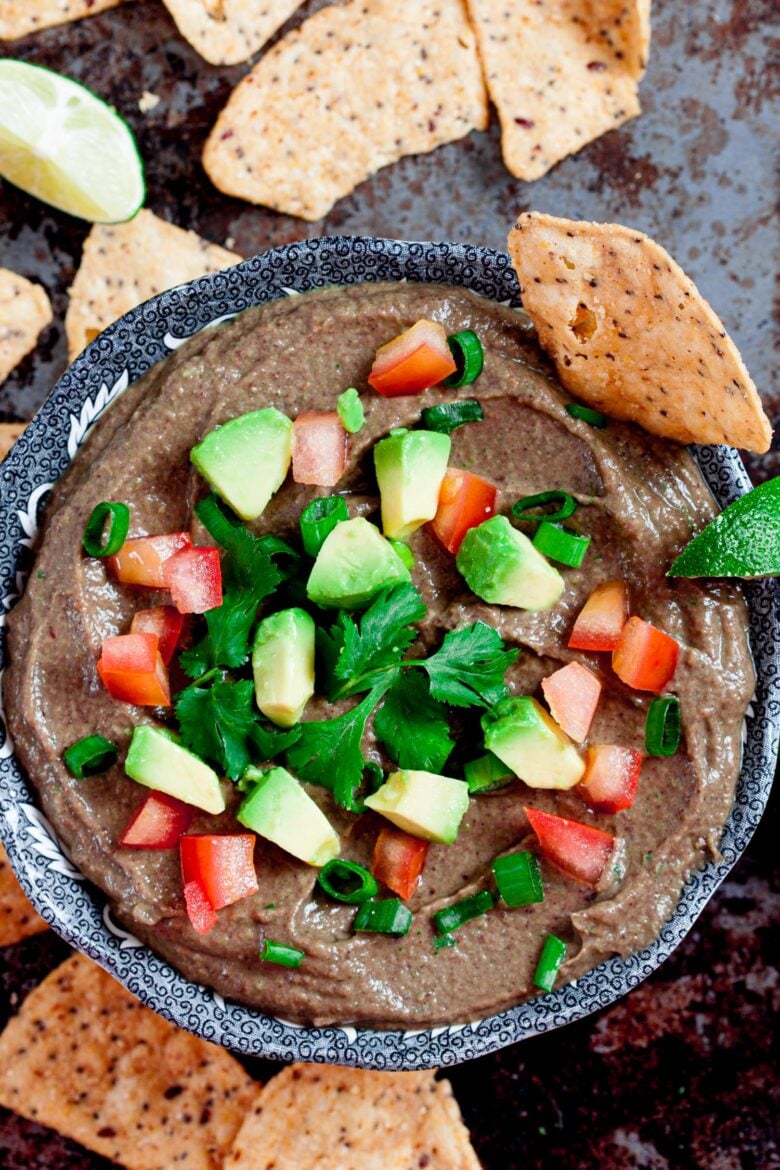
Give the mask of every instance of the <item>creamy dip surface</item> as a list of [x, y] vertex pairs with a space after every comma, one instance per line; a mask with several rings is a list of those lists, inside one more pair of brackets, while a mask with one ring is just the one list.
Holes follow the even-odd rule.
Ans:
[[[552, 932], [569, 943], [559, 982], [576, 978], [609, 956], [628, 954], [652, 941], [672, 911], [686, 876], [716, 852], [739, 772], [742, 718], [754, 687], [744, 602], [736, 585], [664, 577], [673, 556], [715, 513], [712, 498], [687, 450], [618, 422], [601, 431], [567, 415], [566, 401], [522, 316], [461, 289], [430, 285], [376, 284], [328, 290], [273, 302], [196, 336], [130, 388], [103, 418], [54, 493], [24, 598], [9, 617], [10, 663], [3, 690], [16, 751], [74, 862], [107, 894], [117, 919], [194, 981], [212, 986], [225, 996], [292, 1020], [318, 1024], [349, 1022], [390, 1028], [479, 1019], [534, 994], [533, 977], [543, 937]], [[255, 855], [259, 892], [219, 912], [217, 926], [204, 938], [194, 932], [185, 915], [178, 852], [120, 849], [118, 839], [146, 791], [125, 776], [121, 765], [133, 726], [165, 714], [113, 701], [99, 682], [96, 666], [103, 637], [127, 632], [134, 611], [166, 600], [161, 593], [120, 585], [82, 552], [81, 539], [89, 512], [104, 498], [131, 505], [131, 536], [190, 528], [196, 544], [212, 543], [192, 512], [206, 488], [189, 461], [189, 451], [214, 425], [271, 404], [293, 417], [302, 410], [331, 410], [347, 385], [361, 389], [367, 425], [351, 438], [348, 469], [340, 485], [352, 516], [378, 514], [371, 448], [393, 427], [416, 425], [422, 407], [463, 397], [480, 399], [485, 421], [455, 430], [450, 462], [497, 484], [501, 513], [520, 497], [558, 487], [578, 498], [578, 528], [593, 538], [581, 569], [562, 569], [567, 589], [553, 609], [536, 613], [485, 604], [469, 592], [450, 558], [423, 528], [412, 537], [413, 578], [430, 610], [421, 628], [425, 642], [436, 646], [445, 631], [481, 618], [522, 652], [506, 678], [513, 694], [538, 694], [540, 679], [575, 658], [597, 672], [604, 689], [588, 741], [642, 748], [649, 696], [628, 689], [613, 675], [608, 656], [571, 651], [566, 644], [576, 615], [598, 582], [620, 577], [628, 582], [632, 610], [680, 641], [680, 661], [669, 689], [681, 699], [683, 742], [675, 757], [645, 759], [634, 806], [615, 815], [592, 814], [575, 791], [537, 791], [522, 783], [472, 800], [454, 845], [431, 845], [420, 886], [409, 904], [415, 917], [409, 934], [399, 939], [351, 932], [355, 908], [326, 900], [315, 885], [317, 872], [258, 837]], [[523, 804], [597, 825], [625, 839], [624, 859], [597, 891], [568, 878], [542, 860], [545, 902], [520, 909], [497, 908], [457, 930], [457, 946], [434, 950], [433, 912], [487, 885], [493, 857], [520, 844], [535, 848]], [[482, 338], [486, 360], [482, 377], [465, 390], [428, 390], [422, 396], [384, 399], [366, 386], [375, 349], [424, 316], [452, 331], [471, 328]], [[357, 817], [336, 808], [327, 789], [306, 786], [340, 833], [343, 855], [369, 866], [382, 819], [371, 812]], [[107, 773], [76, 781], [63, 766], [62, 751], [80, 737], [97, 732], [120, 744], [120, 762]], [[253, 528], [297, 540], [299, 515], [309, 500], [329, 492], [297, 485], [289, 478]], [[260, 962], [259, 947], [265, 936], [305, 951], [301, 969], [289, 970]], [[243, 832], [229, 812], [220, 818], [198, 813], [191, 831]], [[477, 735], [459, 745], [447, 771], [484, 750]], [[336, 710], [315, 697], [304, 718], [331, 716]], [[370, 736], [364, 754], [391, 768]], [[228, 809], [235, 809], [240, 794], [225, 780]]]

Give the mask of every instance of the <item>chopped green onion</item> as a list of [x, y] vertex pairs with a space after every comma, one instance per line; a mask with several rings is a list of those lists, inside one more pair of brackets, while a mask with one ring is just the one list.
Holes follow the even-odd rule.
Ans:
[[680, 702], [677, 697], [667, 695], [653, 699], [648, 710], [645, 728], [645, 743], [647, 753], [652, 756], [665, 757], [674, 755], [678, 749], [681, 737], [681, 721]]
[[195, 512], [201, 522], [212, 537], [220, 546], [226, 549], [230, 548], [239, 525], [234, 516], [218, 498], [214, 493], [210, 493], [198, 502], [195, 506]]
[[484, 363], [484, 352], [479, 337], [471, 330], [465, 330], [450, 335], [446, 340], [457, 366], [456, 371], [444, 381], [444, 385], [450, 388], [457, 388], [472, 384], [481, 374]]
[[342, 496], [331, 496], [323, 498], [315, 498], [303, 511], [300, 518], [300, 529], [305, 552], [311, 557], [316, 557], [326, 538], [338, 523], [348, 519], [348, 508]]
[[569, 567], [576, 568], [581, 565], [591, 541], [590, 536], [584, 536], [562, 526], [543, 520], [540, 524], [533, 539], [533, 545], [543, 554]]
[[492, 864], [493, 871], [499, 893], [505, 904], [510, 907], [520, 907], [542, 902], [544, 898], [540, 866], [536, 857], [528, 851], [522, 851], [495, 858]]
[[457, 939], [450, 933], [436, 936], [434, 940], [434, 951], [437, 952], [443, 949], [451, 948], [457, 946]]
[[363, 902], [354, 920], [354, 931], [382, 933], [398, 937], [406, 935], [410, 928], [412, 920], [411, 911], [397, 898]]
[[379, 891], [379, 884], [371, 872], [359, 864], [343, 859], [330, 860], [320, 871], [317, 880], [322, 890], [329, 896], [339, 901], [351, 904], [360, 904], [375, 896]]
[[407, 544], [402, 541], [388, 538], [388, 542], [407, 569], [411, 570], [414, 566], [415, 562], [414, 556]]
[[484, 415], [483, 408], [477, 400], [461, 400], [455, 402], [442, 404], [432, 407], [424, 408], [421, 412], [421, 422], [424, 428], [432, 431], [449, 434], [461, 426], [473, 422], [483, 421]]
[[103, 771], [110, 767], [118, 758], [118, 749], [116, 745], [100, 735], [90, 735], [78, 740], [64, 751], [63, 756], [64, 763], [72, 775], [78, 779], [82, 779], [89, 775]]
[[[540, 523], [543, 519], [551, 522], [562, 521], [569, 518], [574, 513], [578, 506], [577, 501], [567, 492], [560, 490], [551, 490], [519, 499], [510, 509], [515, 520]], [[531, 510], [544, 507], [550, 504], [559, 504], [558, 508], [553, 511], [541, 513]]]
[[337, 413], [345, 430], [350, 433], [357, 433], [365, 423], [365, 415], [363, 406], [356, 388], [349, 388], [338, 397], [337, 404]]
[[490, 891], [484, 890], [467, 897], [433, 914], [433, 922], [439, 934], [448, 934], [462, 926], [467, 922], [481, 916], [491, 910], [495, 904], [495, 898]]
[[602, 413], [578, 403], [568, 403], [565, 408], [571, 417], [582, 420], [591, 426], [600, 429], [607, 427], [607, 419]]
[[127, 537], [130, 523], [130, 510], [125, 503], [103, 501], [95, 506], [87, 522], [82, 541], [84, 550], [90, 557], [105, 557], [112, 556], [119, 552]]
[[263, 961], [270, 962], [291, 969], [296, 969], [300, 967], [305, 956], [305, 952], [293, 947], [265, 938], [260, 956]]
[[554, 935], [548, 935], [545, 939], [534, 977], [535, 986], [547, 992], [552, 990], [558, 972], [566, 954], [566, 945], [561, 939]]
[[512, 783], [516, 778], [503, 762], [491, 752], [487, 753], [465, 764], [464, 772], [470, 794], [477, 794], [491, 791], [505, 787]]

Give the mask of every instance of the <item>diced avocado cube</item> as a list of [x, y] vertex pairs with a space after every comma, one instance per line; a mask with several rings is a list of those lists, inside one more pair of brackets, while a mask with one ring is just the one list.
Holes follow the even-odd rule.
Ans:
[[243, 519], [250, 520], [259, 516], [264, 510], [272, 496], [284, 482], [291, 462], [293, 427], [291, 420], [275, 408], [271, 407], [241, 415], [216, 428], [192, 449], [190, 456], [192, 463], [220, 497]]
[[444, 844], [450, 844], [456, 839], [460, 825], [469, 805], [468, 787], [465, 782], [442, 775], [416, 770], [402, 770], [392, 774], [377, 792], [365, 798], [365, 805], [384, 816], [398, 827], [417, 837]]
[[578, 783], [585, 771], [585, 763], [574, 744], [536, 700], [530, 697], [511, 697], [501, 701], [493, 710], [485, 713], [482, 719], [486, 747], [503, 762], [522, 780], [531, 787], [549, 789], [569, 789]]
[[281, 611], [262, 620], [256, 629], [252, 657], [252, 665], [257, 706], [268, 719], [282, 727], [289, 727], [298, 722], [307, 703], [314, 693], [315, 671], [315, 623], [309, 614], [297, 607]]
[[446, 471], [451, 448], [450, 435], [432, 431], [420, 430], [409, 431], [400, 429], [376, 444], [374, 451], [375, 470], [381, 497], [382, 529], [386, 537], [404, 541], [426, 522], [434, 518], [438, 509], [440, 488]]
[[488, 752], [476, 759], [467, 762], [464, 767], [464, 773], [470, 794], [475, 795], [479, 793], [489, 792], [505, 787], [514, 782], [515, 778], [514, 773], [498, 757]]
[[547, 609], [556, 603], [564, 589], [564, 581], [561, 575], [533, 545], [525, 535], [513, 527], [505, 516], [494, 516], [466, 533], [456, 558], [456, 565], [469, 587], [478, 597], [491, 604], [508, 605], [530, 610]]
[[124, 767], [126, 774], [140, 784], [178, 799], [212, 814], [221, 814], [226, 807], [217, 774], [198, 757], [177, 743], [168, 732], [146, 725], [135, 726]]
[[307, 594], [311, 601], [324, 607], [351, 609], [367, 605], [380, 590], [387, 586], [411, 580], [409, 572], [392, 547], [375, 526], [361, 516], [340, 523], [328, 534], [319, 551], [307, 583]]
[[244, 783], [256, 780], [237, 810], [236, 817], [241, 824], [307, 864], [319, 868], [339, 855], [340, 849], [339, 837], [316, 803], [308, 794], [298, 780], [282, 767], [275, 767], [264, 772], [254, 768], [248, 769], [243, 778]]

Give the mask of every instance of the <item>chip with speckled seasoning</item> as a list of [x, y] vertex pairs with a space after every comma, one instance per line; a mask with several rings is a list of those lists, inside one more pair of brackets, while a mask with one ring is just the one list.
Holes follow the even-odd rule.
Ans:
[[426, 152], [487, 125], [488, 106], [476, 45], [463, 0], [353, 0], [321, 9], [267, 52], [232, 94], [206, 144], [202, 162], [219, 190], [314, 222], [323, 217], [337, 201], [378, 170], [404, 156]]
[[571, 393], [611, 417], [636, 422], [650, 432], [685, 443], [727, 444], [759, 453], [768, 451], [773, 433], [756, 388], [737, 349], [716, 314], [681, 268], [659, 244], [640, 232], [620, 225], [572, 221], [534, 212], [522, 213], [509, 235], [508, 246], [520, 284], [523, 306], [535, 325], [541, 344], [554, 359], [560, 380]]
[[7, 269], [0, 268], [0, 384], [15, 366], [35, 347], [39, 334], [52, 321], [52, 309], [47, 295], [42, 287]]
[[[15, 877], [2, 844], [0, 844], [0, 947], [12, 945], [28, 937], [48, 929], [47, 923], [37, 914], [20, 887]], [[2, 435], [0, 435], [0, 459], [2, 456]]]
[[13, 40], [46, 28], [77, 20], [115, 7], [125, 0], [0, 0], [0, 40]]
[[299, 6], [301, 0], [163, 0], [181, 33], [204, 59], [214, 65], [238, 63], [244, 61], [263, 46], [266, 42]]

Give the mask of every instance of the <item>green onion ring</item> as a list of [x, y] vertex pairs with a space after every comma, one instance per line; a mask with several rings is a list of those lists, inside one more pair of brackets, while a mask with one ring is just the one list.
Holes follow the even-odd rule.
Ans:
[[551, 934], [546, 936], [534, 977], [535, 986], [546, 992], [552, 991], [557, 974], [565, 958], [566, 952], [566, 944], [556, 936]]
[[441, 433], [450, 434], [459, 427], [472, 422], [481, 422], [484, 418], [484, 412], [481, 405], [477, 400], [465, 399], [425, 408], [421, 411], [421, 424], [425, 429]]
[[71, 775], [78, 779], [83, 779], [87, 776], [103, 771], [110, 767], [118, 758], [118, 749], [116, 745], [100, 735], [91, 735], [82, 738], [67, 748], [63, 754], [63, 760]]
[[681, 725], [680, 702], [676, 696], [667, 695], [654, 698], [648, 709], [645, 728], [645, 744], [648, 755], [659, 757], [673, 756], [679, 748], [681, 737]]
[[449, 934], [458, 929], [467, 922], [486, 913], [495, 906], [495, 896], [489, 890], [482, 890], [434, 913], [432, 917], [437, 932], [442, 935]]
[[229, 549], [233, 543], [235, 534], [239, 527], [237, 520], [231, 518], [232, 514], [228, 512], [225, 506], [213, 492], [199, 501], [195, 506], [195, 512], [201, 522], [212, 537], [222, 548]]
[[578, 403], [568, 403], [565, 408], [571, 417], [578, 419], [595, 428], [602, 429], [606, 428], [607, 424], [607, 419], [605, 415], [598, 411]]
[[592, 539], [546, 520], [542, 520], [533, 539], [533, 545], [543, 554], [571, 568], [577, 568], [581, 565]]
[[[91, 557], [108, 557], [117, 554], [127, 539], [130, 522], [130, 510], [125, 503], [102, 501], [95, 506], [87, 522], [82, 540], [84, 551]], [[107, 520], [109, 529], [105, 532]]]
[[340, 496], [335, 495], [328, 497], [314, 498], [303, 511], [300, 518], [300, 530], [305, 551], [309, 557], [316, 557], [327, 537], [337, 524], [348, 519], [348, 510], [345, 500]]
[[[551, 490], [522, 498], [513, 505], [511, 511], [515, 520], [522, 522], [533, 522], [538, 523], [544, 520], [553, 522], [566, 520], [573, 515], [578, 506], [578, 502], [568, 493], [562, 490]], [[558, 503], [560, 504], [556, 511], [539, 513], [531, 510]]]
[[355, 918], [353, 925], [355, 931], [387, 934], [400, 937], [408, 933], [412, 922], [412, 912], [397, 898], [364, 902], [360, 907]]
[[319, 872], [317, 881], [321, 889], [330, 897], [338, 901], [350, 904], [361, 904], [376, 896], [379, 891], [379, 885], [376, 878], [365, 867], [345, 859], [335, 859], [328, 862]]
[[443, 384], [450, 388], [459, 388], [473, 383], [481, 374], [484, 364], [484, 352], [480, 339], [473, 330], [464, 330], [448, 336], [447, 342], [457, 366], [456, 371], [446, 379]]
[[261, 960], [292, 969], [300, 968], [306, 953], [295, 948], [265, 938], [261, 952]]

